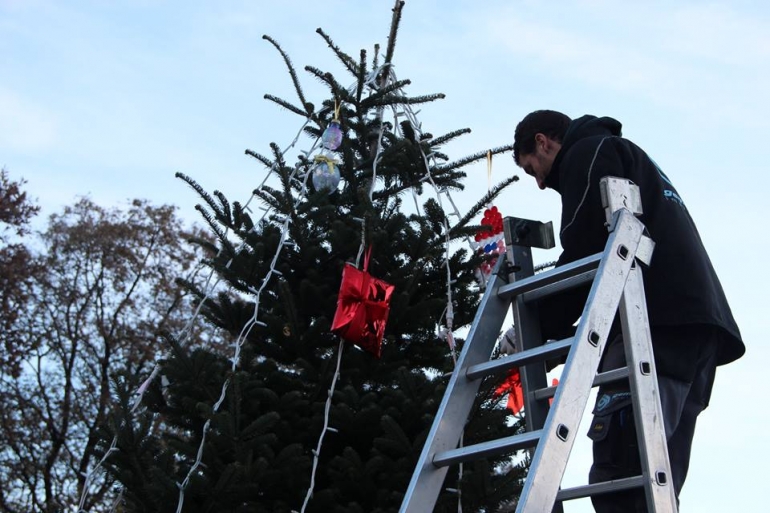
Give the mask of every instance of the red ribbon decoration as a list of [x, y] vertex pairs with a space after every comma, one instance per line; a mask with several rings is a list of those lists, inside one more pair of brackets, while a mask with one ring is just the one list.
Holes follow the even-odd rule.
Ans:
[[338, 299], [338, 303], [331, 330], [347, 341], [352, 343], [371, 353], [378, 358], [381, 356], [381, 344], [389, 312], [389, 305], [394, 286], [371, 276], [367, 271], [371, 252], [371, 246], [366, 253], [362, 271], [347, 262], [344, 268]]
[[509, 371], [508, 378], [495, 390], [494, 397], [498, 397], [508, 392], [507, 408], [511, 410], [514, 415], [518, 413], [523, 409], [524, 405], [523, 389], [518, 368], [514, 368]]
[[[496, 389], [493, 396], [498, 397], [506, 393], [509, 394], [506, 407], [511, 410], [514, 415], [518, 414], [524, 407], [523, 389], [518, 368], [514, 368], [509, 371], [507, 378]], [[552, 386], [557, 386], [560, 381], [556, 378], [552, 378]], [[549, 406], [553, 401], [553, 396], [549, 400]]]

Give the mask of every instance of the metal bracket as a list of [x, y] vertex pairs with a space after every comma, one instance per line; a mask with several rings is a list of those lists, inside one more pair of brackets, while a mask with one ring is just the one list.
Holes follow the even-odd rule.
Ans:
[[609, 226], [613, 226], [613, 214], [619, 209], [624, 208], [628, 210], [637, 217], [643, 213], [639, 188], [631, 180], [608, 176], [600, 179], [600, 190], [602, 205], [605, 210], [606, 221]]
[[[614, 231], [618, 218], [617, 212], [622, 209], [626, 209], [636, 216], [640, 216], [643, 212], [639, 187], [630, 180], [611, 176], [600, 179], [600, 190], [602, 205], [605, 210], [605, 214], [609, 232]], [[649, 266], [655, 246], [654, 241], [646, 235], [640, 240], [636, 255], [636, 259], [644, 265]]]
[[646, 266], [649, 266], [651, 261], [655, 246], [655, 242], [649, 237], [644, 234], [641, 239], [637, 248], [636, 255], [636, 259], [640, 262]]
[[507, 246], [513, 245], [546, 249], [550, 249], [555, 247], [555, 242], [552, 222], [544, 223], [537, 221], [513, 217], [507, 217], [503, 219], [505, 240]]

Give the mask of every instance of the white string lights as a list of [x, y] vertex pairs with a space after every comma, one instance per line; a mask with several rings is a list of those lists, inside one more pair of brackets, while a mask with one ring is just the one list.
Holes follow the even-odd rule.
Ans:
[[[259, 307], [261, 295], [273, 275], [280, 275], [275, 266], [282, 251], [287, 242], [287, 236], [291, 220], [287, 215], [283, 220], [281, 227], [280, 241], [276, 249], [267, 274], [263, 279], [260, 288], [256, 291], [255, 304], [252, 316], [242, 329], [234, 343], [234, 354], [231, 360], [231, 371], [235, 372], [239, 363], [241, 349], [252, 329], [257, 325], [266, 326], [264, 322], [258, 320]], [[198, 448], [196, 460], [189, 470], [182, 483], [177, 483], [179, 494], [177, 513], [181, 513], [184, 500], [184, 494], [191, 477], [201, 465], [206, 436], [211, 424], [211, 417], [204, 424], [201, 435], [201, 440]], [[212, 415], [218, 412], [219, 408], [224, 401], [231, 380], [227, 378], [222, 386], [220, 397], [212, 409]], [[307, 194], [307, 183], [310, 173], [304, 173], [300, 192], [294, 203], [296, 209]], [[294, 179], [302, 163], [296, 164], [290, 175], [290, 180]], [[313, 152], [318, 144], [317, 139], [307, 154], [308, 156]], [[262, 218], [269, 212], [267, 210]], [[294, 142], [298, 141], [298, 135]], [[285, 154], [288, 148], [281, 155]]]
[[337, 380], [340, 374], [341, 361], [344, 345], [344, 341], [341, 337], [337, 352], [337, 364], [332, 382], [327, 394], [327, 399], [325, 405], [323, 426], [316, 448], [313, 452], [314, 456], [312, 467], [310, 483], [301, 510], [304, 513], [309, 502], [312, 497], [315, 484], [315, 480], [316, 472], [319, 460], [324, 437], [327, 431], [337, 431], [333, 428], [329, 427], [329, 418], [332, 399]]

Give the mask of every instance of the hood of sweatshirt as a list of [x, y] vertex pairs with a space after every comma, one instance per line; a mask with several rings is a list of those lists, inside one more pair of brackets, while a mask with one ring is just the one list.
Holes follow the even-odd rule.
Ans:
[[545, 181], [546, 186], [560, 192], [559, 184], [561, 171], [560, 166], [564, 156], [575, 143], [584, 138], [595, 136], [620, 136], [622, 126], [620, 122], [610, 117], [598, 117], [591, 115], [585, 115], [572, 121], [569, 126], [563, 139], [561, 149], [555, 158], [550, 172]]

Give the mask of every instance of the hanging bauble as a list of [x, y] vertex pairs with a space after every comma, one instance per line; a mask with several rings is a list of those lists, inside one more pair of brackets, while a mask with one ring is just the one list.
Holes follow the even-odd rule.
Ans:
[[315, 159], [316, 164], [312, 170], [312, 183], [317, 192], [326, 192], [330, 194], [336, 191], [341, 178], [340, 173], [335, 161], [325, 156], [317, 156]]
[[336, 150], [341, 144], [343, 137], [343, 133], [338, 119], [333, 119], [323, 133], [321, 139], [323, 147], [330, 150]]

